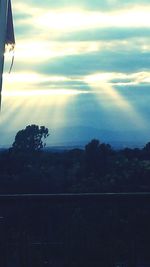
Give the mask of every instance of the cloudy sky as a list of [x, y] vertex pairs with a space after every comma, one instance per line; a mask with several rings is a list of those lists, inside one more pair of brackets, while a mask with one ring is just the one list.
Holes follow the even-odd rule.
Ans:
[[49, 0], [42, 1], [36, 0], [12, 0], [16, 41], [14, 68], [10, 75], [8, 72], [12, 56], [6, 53], [5, 60], [5, 68], [3, 88], [3, 100], [0, 127], [6, 132], [16, 131], [23, 128], [29, 124], [45, 125], [52, 131], [58, 128], [69, 127], [88, 127], [108, 131], [121, 131], [124, 136], [127, 131], [134, 132], [131, 141], [135, 138], [135, 131], [142, 139], [150, 137], [150, 39], [150, 4], [149, 0], [78, 0], [61, 0], [57, 1]]

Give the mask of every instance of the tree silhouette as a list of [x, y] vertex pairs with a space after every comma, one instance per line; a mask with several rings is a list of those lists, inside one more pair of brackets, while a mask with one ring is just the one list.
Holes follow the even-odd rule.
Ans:
[[92, 173], [93, 174], [97, 173], [99, 169], [99, 154], [100, 150], [99, 152], [100, 141], [96, 139], [93, 139], [92, 141], [85, 146], [85, 163], [86, 167], [87, 175]]
[[150, 152], [150, 142], [148, 142], [143, 149], [144, 151], [149, 152]]
[[44, 126], [33, 125], [35, 124], [31, 125], [29, 125], [24, 129], [20, 130], [16, 135], [15, 140], [12, 146], [12, 149], [16, 151], [32, 152], [41, 150], [46, 144], [42, 140], [49, 136], [48, 130], [49, 129]]

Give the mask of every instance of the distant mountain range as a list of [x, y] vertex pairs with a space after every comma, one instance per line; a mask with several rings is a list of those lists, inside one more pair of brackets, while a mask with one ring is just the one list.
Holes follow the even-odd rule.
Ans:
[[[65, 127], [53, 129], [49, 129], [50, 134], [48, 138], [46, 140], [47, 147], [84, 147], [90, 140], [94, 139], [98, 139], [102, 142], [108, 143], [112, 145], [112, 147], [116, 148], [131, 147], [143, 147], [146, 143], [150, 141], [150, 135], [147, 134], [147, 135], [140, 133], [128, 130], [129, 131], [125, 131], [117, 130], [119, 131], [104, 129], [100, 129], [92, 127], [84, 126], [79, 126], [81, 125], [77, 126]], [[2, 148], [6, 148], [11, 146], [14, 140], [17, 131], [7, 132], [2, 132], [1, 130], [0, 134], [1, 138], [0, 139], [0, 147]]]
[[51, 133], [47, 140], [47, 146], [53, 145], [57, 146], [83, 146], [93, 139], [98, 139], [102, 142], [108, 143], [112, 145], [114, 148], [131, 147], [143, 147], [149, 140], [150, 142], [150, 135], [149, 137], [139, 133], [132, 131], [117, 131], [104, 129], [100, 129], [92, 127], [77, 126], [75, 127], [70, 127], [58, 128], [54, 130], [53, 129]]

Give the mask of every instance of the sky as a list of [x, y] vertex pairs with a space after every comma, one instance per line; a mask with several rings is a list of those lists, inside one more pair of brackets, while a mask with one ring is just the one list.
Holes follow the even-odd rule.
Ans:
[[36, 0], [12, 0], [16, 42], [15, 53], [15, 61], [11, 74], [8, 74], [12, 53], [5, 52], [5, 70], [3, 80], [3, 99], [0, 123], [0, 132], [3, 132], [2, 145], [8, 143], [7, 134], [11, 135], [11, 142], [16, 132], [30, 124], [46, 125], [51, 133], [49, 142], [64, 142], [62, 129], [75, 129], [77, 137], [66, 131], [66, 140], [76, 141], [85, 138], [80, 136], [81, 129], [92, 131], [94, 139], [97, 131], [105, 132], [118, 138], [117, 132], [121, 135], [120, 139], [125, 140], [128, 136], [131, 140], [150, 141], [150, 125], [149, 121], [150, 113], [150, 16], [150, 0], [91, 0], [61, 0], [57, 1], [49, 0], [42, 1]]

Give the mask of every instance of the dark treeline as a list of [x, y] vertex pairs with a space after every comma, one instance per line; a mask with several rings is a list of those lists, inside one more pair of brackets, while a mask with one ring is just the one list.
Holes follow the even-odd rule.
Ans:
[[0, 193], [43, 193], [92, 192], [126, 192], [149, 191], [150, 185], [150, 142], [142, 149], [134, 148], [136, 149], [127, 148], [117, 151], [112, 149], [110, 145], [102, 143], [98, 140], [94, 139], [86, 145], [84, 149], [74, 149], [62, 151], [43, 150], [43, 143], [36, 145], [38, 149], [33, 148], [33, 144], [28, 146], [24, 141], [22, 146], [27, 146], [28, 149], [21, 149], [16, 140], [11, 148], [0, 153]]

